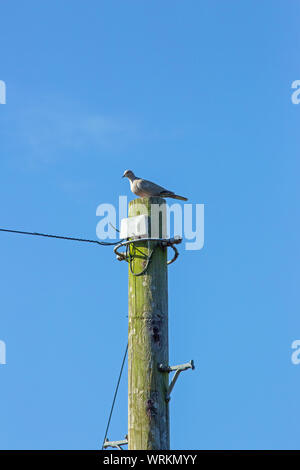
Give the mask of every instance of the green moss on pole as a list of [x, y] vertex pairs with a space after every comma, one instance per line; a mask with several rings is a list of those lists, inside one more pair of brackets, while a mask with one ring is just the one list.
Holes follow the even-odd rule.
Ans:
[[[154, 247], [151, 260], [145, 273], [139, 276], [134, 276], [129, 269], [129, 304], [128, 391], [128, 445], [130, 450], [158, 450], [169, 449], [169, 414], [166, 396], [168, 385], [168, 374], [158, 371], [158, 364], [168, 365], [168, 292], [167, 269], [167, 248], [157, 247], [155, 242], [138, 242], [137, 247], [144, 255], [136, 250], [132, 264], [133, 272], [138, 273], [145, 268], [145, 255], [149, 256]], [[129, 203], [129, 217], [144, 214], [151, 216], [151, 205], [159, 204], [161, 210], [166, 212], [166, 204], [164, 199], [156, 197], [136, 199]]]

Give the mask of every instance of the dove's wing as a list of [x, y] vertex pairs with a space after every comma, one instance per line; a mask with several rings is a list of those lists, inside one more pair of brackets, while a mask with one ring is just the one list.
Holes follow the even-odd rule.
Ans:
[[144, 179], [139, 179], [136, 183], [137, 188], [142, 192], [149, 195], [150, 196], [158, 196], [162, 193], [170, 193], [166, 189], [156, 184]]

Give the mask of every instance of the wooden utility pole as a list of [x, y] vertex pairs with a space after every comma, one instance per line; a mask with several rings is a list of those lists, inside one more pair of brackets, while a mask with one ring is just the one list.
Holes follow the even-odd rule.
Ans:
[[[129, 266], [129, 316], [128, 361], [128, 450], [161, 450], [170, 448], [169, 427], [169, 415], [167, 395], [168, 387], [168, 372], [160, 371], [157, 365], [162, 364], [168, 367], [168, 290], [167, 267], [167, 247], [158, 246], [156, 241], [145, 242], [136, 242], [130, 245], [131, 262]], [[162, 213], [162, 218], [159, 223], [160, 233], [162, 229], [162, 220], [166, 214], [166, 203], [164, 199], [155, 197], [132, 200], [129, 204], [129, 217], [141, 215], [147, 215], [151, 218], [151, 205], [158, 205]], [[147, 259], [151, 255], [151, 260], [147, 266]]]

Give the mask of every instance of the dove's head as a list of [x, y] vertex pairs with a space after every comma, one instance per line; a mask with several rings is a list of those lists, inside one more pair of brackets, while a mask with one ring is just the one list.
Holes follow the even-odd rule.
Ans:
[[125, 171], [122, 177], [126, 177], [130, 179], [130, 180], [135, 178], [135, 177], [134, 173], [130, 170], [125, 170]]

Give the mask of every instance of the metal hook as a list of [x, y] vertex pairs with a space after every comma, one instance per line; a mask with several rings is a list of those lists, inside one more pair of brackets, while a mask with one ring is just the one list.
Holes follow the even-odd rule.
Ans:
[[180, 374], [182, 372], [188, 369], [190, 369], [194, 370], [195, 368], [194, 361], [192, 360], [189, 362], [184, 364], [173, 366], [164, 366], [163, 364], [159, 364], [158, 366], [158, 370], [162, 372], [166, 372], [171, 373], [169, 372], [175, 371], [175, 373], [168, 388], [166, 396], [166, 400], [169, 401], [171, 397], [170, 396], [171, 393]]

